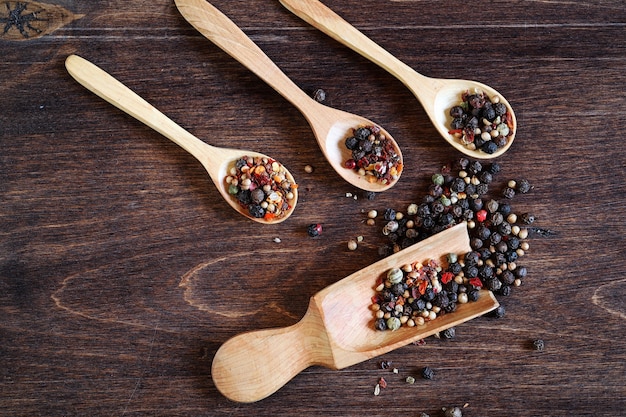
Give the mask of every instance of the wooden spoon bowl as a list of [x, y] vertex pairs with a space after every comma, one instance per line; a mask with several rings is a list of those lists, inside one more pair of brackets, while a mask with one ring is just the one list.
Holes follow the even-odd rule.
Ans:
[[234, 337], [225, 342], [217, 352], [212, 364], [212, 377], [218, 390], [229, 399], [240, 402], [252, 402], [260, 400], [275, 392], [301, 371], [312, 365], [319, 365], [334, 369], [341, 369], [375, 357], [464, 322], [497, 308], [498, 303], [491, 292], [482, 289], [478, 301], [459, 305], [455, 312], [441, 315], [421, 326], [401, 328], [395, 331], [375, 331], [373, 313], [370, 309], [377, 279], [392, 268], [433, 259], [440, 261], [449, 253], [463, 255], [471, 250], [467, 226], [464, 222], [373, 264], [329, 286], [312, 297], [306, 314], [299, 322], [289, 327], [248, 332]]
[[326, 106], [316, 101], [297, 86], [276, 65], [234, 22], [212, 5], [204, 0], [175, 0], [176, 5], [183, 17], [203, 35], [258, 76], [295, 106], [306, 118], [325, 157], [337, 173], [350, 184], [367, 191], [382, 192], [395, 185], [401, 174], [385, 183], [378, 181], [372, 182], [366, 177], [351, 169], [345, 168], [345, 162], [352, 157], [345, 145], [345, 140], [354, 128], [365, 126], [378, 126], [391, 143], [402, 164], [402, 152], [390, 133], [375, 123], [363, 117]]
[[[443, 138], [455, 148], [461, 152], [473, 158], [480, 159], [488, 159], [498, 157], [508, 150], [514, 141], [517, 129], [517, 119], [509, 102], [493, 88], [475, 81], [460, 79], [447, 79], [426, 77], [412, 69], [362, 33], [326, 6], [317, 0], [280, 0], [281, 4], [301, 19], [380, 66], [401, 81], [414, 95], [419, 100], [434, 126]], [[461, 96], [464, 91], [485, 93], [492, 100], [496, 97], [506, 106], [511, 116], [512, 133], [509, 137], [506, 144], [493, 153], [470, 149], [449, 133], [451, 129], [450, 124], [452, 119], [449, 113], [450, 109], [461, 102]]]
[[[236, 201], [236, 197], [230, 194], [225, 180], [231, 166], [234, 166], [235, 161], [244, 156], [274, 159], [258, 152], [215, 147], [200, 140], [174, 122], [116, 79], [92, 63], [76, 55], [70, 55], [66, 60], [66, 67], [71, 76], [86, 88], [102, 98], [176, 143], [191, 154], [202, 163], [221, 195], [231, 207], [244, 216], [256, 222], [267, 224], [279, 223], [287, 219], [293, 212], [297, 203], [297, 188], [293, 189], [294, 198], [289, 201], [289, 209], [280, 216], [264, 218], [258, 218], [251, 215], [249, 211]], [[292, 184], [296, 184], [292, 174], [285, 168], [285, 176]]]

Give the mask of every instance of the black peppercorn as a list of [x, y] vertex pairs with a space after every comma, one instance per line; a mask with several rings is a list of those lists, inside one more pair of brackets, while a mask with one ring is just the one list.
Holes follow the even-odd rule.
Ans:
[[399, 296], [403, 294], [405, 290], [405, 285], [402, 283], [398, 283], [393, 285], [392, 284], [391, 291], [395, 296]]
[[426, 306], [426, 302], [423, 299], [419, 298], [417, 299], [416, 299], [411, 303], [411, 307], [415, 310], [420, 311], [424, 310]]
[[492, 154], [496, 152], [498, 149], [498, 144], [495, 142], [490, 140], [490, 141], [485, 142], [480, 148], [482, 151], [488, 154]]
[[[455, 262], [451, 264], [450, 264], [448, 268], [449, 271], [455, 275], [457, 275], [462, 271], [462, 267], [459, 262]], [[456, 282], [452, 281], [453, 282], [456, 284]]]
[[467, 294], [469, 302], [470, 301], [474, 302], [478, 300], [479, 298], [479, 291], [475, 289], [472, 290], [470, 290]]
[[375, 320], [375, 328], [382, 331], [387, 329], [387, 327], [386, 320], [382, 318]]
[[465, 276], [469, 278], [474, 278], [478, 276], [478, 269], [476, 266], [472, 265], [473, 266], [466, 266], [464, 269]]
[[265, 216], [266, 210], [262, 207], [261, 206], [256, 204], [253, 204], [249, 206], [249, 212], [253, 217], [258, 218], [262, 218]]
[[478, 251], [480, 258], [484, 260], [488, 259], [491, 255], [491, 250], [488, 248], [483, 248]]
[[498, 232], [502, 235], [504, 236], [509, 235], [511, 234], [512, 228], [511, 224], [505, 221], [498, 225]]
[[515, 262], [518, 258], [519, 256], [516, 251], [510, 251], [505, 254], [507, 261], [508, 262]]
[[322, 231], [322, 225], [318, 223], [319, 224], [310, 224], [307, 228], [307, 232], [309, 236], [314, 237], [321, 235]]
[[375, 199], [377, 195], [377, 193], [372, 191], [366, 191], [365, 193], [366, 199], [371, 201]]
[[504, 270], [500, 276], [500, 280], [506, 285], [511, 285], [514, 283], [515, 279], [513, 272], [506, 270], [505, 272]]
[[468, 169], [467, 168], [470, 162], [469, 159], [465, 158], [462, 157], [457, 160], [455, 164], [457, 169], [462, 170]]
[[490, 219], [493, 226], [497, 226], [501, 224], [504, 220], [503, 214], [499, 212], [496, 212], [491, 215]]
[[489, 165], [488, 164], [487, 170], [493, 175], [494, 175], [498, 174], [501, 170], [501, 166], [499, 163], [495, 162], [494, 162]]
[[455, 178], [450, 186], [450, 189], [454, 192], [460, 193], [465, 191], [466, 187], [466, 185], [465, 181], [461, 178]]
[[493, 181], [493, 177], [491, 173], [489, 171], [485, 170], [480, 173], [479, 178], [482, 183], [489, 184]]
[[483, 244], [483, 242], [481, 239], [477, 238], [471, 238], [470, 243], [471, 248], [475, 250], [482, 248]]
[[516, 188], [519, 193], [524, 194], [528, 193], [532, 188], [528, 180], [524, 179], [522, 179], [516, 182]]
[[528, 225], [532, 224], [535, 220], [535, 216], [529, 213], [525, 213], [521, 215], [521, 219], [524, 224]]
[[499, 207], [498, 211], [504, 216], [508, 216], [511, 212], [512, 210], [510, 204], [501, 202], [499, 205]]
[[456, 331], [454, 327], [450, 327], [450, 328], [444, 330], [441, 334], [441, 336], [445, 339], [453, 339], [456, 335]]
[[395, 220], [396, 216], [396, 211], [390, 208], [387, 208], [384, 213], [384, 219], [388, 221]]
[[485, 281], [485, 285], [487, 289], [494, 292], [499, 290], [502, 286], [502, 282], [496, 278], [491, 278], [493, 279], [488, 279]]
[[481, 196], [487, 194], [488, 192], [489, 187], [488, 184], [484, 183], [479, 183], [481, 184], [476, 185], [476, 191], [477, 195]]
[[465, 265], [468, 266], [476, 265], [480, 257], [480, 256], [477, 252], [473, 251], [466, 253], [464, 257]]
[[510, 286], [506, 285], [503, 285], [497, 293], [503, 296], [509, 296], [511, 292], [512, 291]]
[[357, 138], [353, 137], [349, 137], [345, 140], [345, 144], [346, 148], [352, 151], [358, 148], [359, 141]]
[[455, 311], [457, 307], [457, 306], [456, 302], [452, 302], [452, 300], [444, 310], [445, 312], [450, 313]]
[[479, 274], [480, 278], [486, 279], [490, 279], [494, 277], [494, 271], [492, 267], [488, 265], [484, 264], [483, 265], [479, 267]]
[[425, 379], [431, 380], [434, 378], [435, 374], [434, 370], [429, 367], [424, 367], [422, 370], [422, 377]]
[[354, 133], [356, 138], [360, 140], [367, 139], [372, 133], [372, 131], [370, 129], [363, 127], [356, 129]]
[[491, 230], [486, 225], [482, 224], [476, 229], [476, 236], [483, 241], [489, 239], [491, 235]]
[[507, 111], [506, 105], [504, 103], [501, 102], [493, 104], [494, 110], [497, 116], [503, 116]]
[[502, 318], [504, 317], [506, 312], [504, 306], [500, 305], [493, 311], [493, 316], [497, 318]]
[[520, 240], [516, 237], [512, 236], [508, 238], [507, 243], [508, 247], [510, 250], [514, 250], [518, 249], [520, 245]]
[[450, 116], [452, 116], [454, 118], [460, 118], [463, 116], [464, 112], [463, 108], [460, 106], [453, 106], [450, 110]]
[[480, 173], [482, 170], [482, 164], [478, 161], [471, 161], [468, 167], [468, 171], [472, 174], [475, 174], [473, 175]]
[[503, 196], [508, 199], [510, 199], [514, 198], [515, 194], [515, 190], [514, 189], [510, 187], [506, 187], [503, 192]]

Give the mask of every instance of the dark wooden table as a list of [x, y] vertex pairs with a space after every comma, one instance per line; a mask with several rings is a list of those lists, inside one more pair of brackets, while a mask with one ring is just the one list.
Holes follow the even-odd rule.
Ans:
[[[529, 253], [520, 261], [530, 274], [510, 296], [498, 298], [507, 310], [504, 318], [482, 317], [457, 327], [454, 340], [427, 338], [423, 346], [411, 345], [340, 371], [311, 366], [271, 397], [254, 404], [232, 403], [219, 393], [211, 380], [211, 363], [217, 348], [231, 336], [253, 329], [288, 326], [298, 321], [306, 310], [310, 295], [380, 258], [377, 250], [388, 242], [381, 232], [382, 219], [374, 227], [364, 224], [367, 210], [402, 210], [425, 195], [431, 174], [460, 155], [438, 136], [416, 99], [391, 75], [287, 12], [277, 1], [214, 1], [215, 5], [236, 22], [305, 91], [325, 90], [328, 105], [366, 116], [386, 127], [401, 144], [407, 165], [399, 184], [371, 200], [343, 181], [326, 163], [303, 116], [266, 84], [195, 31], [180, 15], [172, 1], [59, 1], [39, 4], [27, 1], [0, 1], [0, 223], [0, 416], [110, 416], [114, 415], [227, 416], [395, 416], [442, 415], [441, 407], [464, 406], [465, 416], [618, 416], [626, 410], [626, 296], [624, 226], [626, 192], [624, 130], [626, 115], [626, 4], [620, 0], [529, 2], [446, 2], [327, 0], [326, 4], [409, 65], [428, 76], [475, 79], [498, 88], [514, 106], [520, 126], [512, 149], [497, 160], [503, 168], [495, 183], [527, 177], [535, 189], [512, 200], [514, 211], [536, 215], [535, 226], [556, 232], [548, 237], [531, 236]], [[182, 149], [84, 89], [65, 72], [64, 59], [73, 52], [96, 63], [197, 136], [215, 145], [257, 150], [278, 158], [294, 172], [300, 185], [300, 199], [294, 216], [275, 227], [255, 224], [235, 213], [221, 198], [200, 164]], [[314, 240], [305, 233], [310, 223], [322, 223], [324, 233]], [[360, 236], [364, 239], [356, 251], [347, 250], [347, 240]], [[424, 365], [436, 370], [433, 381], [419, 377]], [[389, 383], [379, 396], [372, 394], [380, 376]], [[380, 360], [392, 361], [399, 373], [379, 368]], [[543, 353], [532, 348], [536, 339], [546, 342]], [[418, 378], [413, 385], [405, 383], [407, 375]]]

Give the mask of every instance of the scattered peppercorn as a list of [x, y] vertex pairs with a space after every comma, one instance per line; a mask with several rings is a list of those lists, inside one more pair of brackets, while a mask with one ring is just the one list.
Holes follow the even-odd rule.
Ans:
[[499, 305], [493, 312], [493, 316], [497, 318], [503, 318], [505, 315], [505, 309], [503, 305]]
[[326, 93], [323, 89], [319, 88], [313, 93], [313, 97], [316, 101], [321, 103], [325, 101], [326, 99]]
[[352, 134], [346, 138], [345, 145], [352, 153], [352, 157], [345, 162], [346, 168], [354, 170], [364, 177], [370, 182], [377, 182], [383, 184], [388, 184], [398, 179], [402, 171], [403, 167], [401, 158], [394, 146], [393, 142], [386, 136], [378, 126], [364, 126], [353, 129]]
[[457, 407], [449, 407], [441, 409], [444, 411], [444, 416], [447, 417], [462, 417], [463, 414], [461, 408]]
[[545, 346], [545, 344], [543, 340], [542, 339], [538, 339], [534, 341], [533, 340], [533, 345], [534, 349], [541, 352], [544, 350]]
[[316, 224], [310, 224], [307, 228], [307, 232], [310, 237], [316, 237], [321, 235], [323, 230], [322, 224], [318, 223]]
[[450, 327], [452, 328], [445, 329], [441, 334], [441, 336], [445, 339], [453, 339], [456, 335], [456, 331], [454, 327]]
[[435, 374], [434, 370], [429, 367], [424, 367], [422, 370], [422, 377], [425, 379], [431, 380], [434, 378]]

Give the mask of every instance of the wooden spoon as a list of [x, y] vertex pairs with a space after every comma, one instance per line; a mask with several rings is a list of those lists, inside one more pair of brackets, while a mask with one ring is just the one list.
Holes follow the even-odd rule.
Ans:
[[[293, 83], [276, 65], [238, 26], [211, 4], [203, 0], [175, 0], [176, 5], [185, 19], [203, 35], [257, 75], [300, 110], [310, 125], [323, 153], [336, 172], [349, 183], [364, 190], [378, 192], [386, 190], [396, 183], [399, 175], [388, 183], [370, 182], [356, 171], [345, 167], [345, 162], [352, 157], [344, 142], [354, 127], [377, 125], [371, 121], [360, 116], [328, 107], [316, 101]], [[398, 156], [402, 159], [402, 154], [397, 144], [390, 134], [383, 129], [384, 134], [391, 140]]]
[[[247, 209], [241, 206], [234, 196], [229, 194], [225, 180], [230, 168], [236, 160], [243, 156], [272, 158], [257, 152], [234, 149], [220, 148], [209, 145], [189, 133], [113, 77], [92, 63], [76, 55], [70, 55], [66, 60], [65, 64], [70, 75], [86, 88], [102, 98], [176, 143], [191, 154], [202, 163], [222, 196], [237, 212], [257, 222], [267, 224], [278, 223], [285, 220], [292, 214], [297, 202], [297, 189], [293, 189], [294, 198], [289, 201], [290, 207], [282, 216], [269, 219], [253, 217]], [[285, 169], [287, 178], [295, 185], [294, 177]]]
[[247, 332], [231, 338], [218, 349], [212, 364], [212, 378], [219, 391], [228, 398], [240, 402], [253, 402], [271, 395], [301, 371], [312, 365], [320, 365], [335, 369], [341, 369], [383, 354], [481, 315], [496, 308], [499, 304], [491, 292], [482, 289], [478, 301], [459, 305], [455, 312], [442, 315], [424, 325], [410, 328], [405, 326], [395, 331], [379, 331], [374, 329], [374, 316], [370, 308], [375, 291], [376, 281], [391, 268], [434, 259], [444, 262], [442, 258], [449, 253], [463, 255], [471, 250], [466, 223], [455, 226], [358, 271], [315, 294], [310, 300], [307, 312], [299, 322], [289, 327]]
[[[378, 65], [393, 75], [407, 86], [420, 102], [434, 125], [444, 139], [461, 152], [473, 158], [482, 159], [496, 158], [506, 152], [513, 142], [517, 128], [517, 122], [513, 110], [508, 101], [493, 88], [484, 84], [470, 80], [433, 78], [427, 77], [415, 71], [378, 45], [326, 6], [317, 0], [280, 0], [281, 4], [293, 13], [305, 21]], [[491, 154], [486, 153], [479, 150], [472, 150], [467, 147], [449, 133], [452, 118], [449, 114], [449, 110], [460, 102], [461, 94], [468, 89], [470, 92], [481, 91], [491, 98], [499, 97], [500, 101], [506, 105], [512, 117], [512, 134], [508, 139], [507, 144]]]

